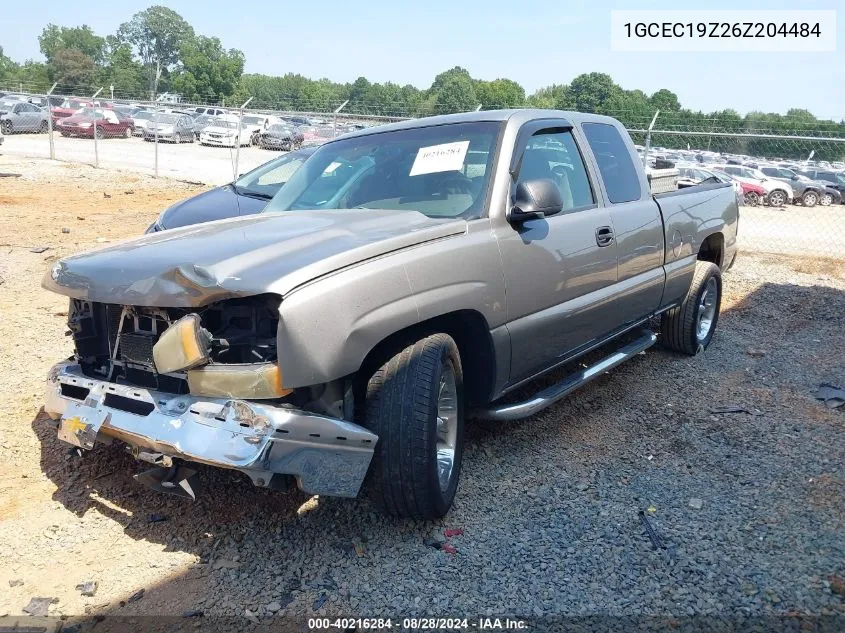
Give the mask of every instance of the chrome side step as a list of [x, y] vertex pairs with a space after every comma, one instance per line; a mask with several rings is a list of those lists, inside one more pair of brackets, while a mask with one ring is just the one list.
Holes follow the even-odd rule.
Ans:
[[655, 333], [643, 330], [640, 337], [601, 360], [568, 376], [564, 380], [541, 391], [528, 400], [512, 404], [508, 404], [477, 411], [472, 414], [477, 417], [500, 421], [515, 420], [530, 416], [548, 407], [599, 376], [639, 353], [647, 349], [656, 343], [658, 337]]

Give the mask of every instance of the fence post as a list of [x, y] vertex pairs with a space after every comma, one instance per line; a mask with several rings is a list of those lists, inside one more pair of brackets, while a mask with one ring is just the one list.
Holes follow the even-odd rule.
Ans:
[[643, 166], [646, 170], [648, 166], [648, 156], [650, 145], [651, 132], [654, 126], [660, 111], [659, 112], [659, 108], [655, 113], [653, 118], [648, 128], [646, 135], [644, 151], [643, 156]]
[[235, 141], [236, 149], [234, 167], [234, 175], [233, 180], [237, 180], [238, 176], [240, 145], [241, 145], [240, 141], [243, 112], [244, 108], [252, 101], [253, 97], [249, 97], [242, 105], [239, 110], [237, 128], [235, 132]]
[[158, 128], [157, 124], [158, 118], [158, 102], [154, 100], [152, 104], [153, 108], [154, 143], [154, 177], [158, 178], [159, 174], [158, 145], [159, 142], [158, 137]]
[[50, 99], [51, 94], [57, 86], [57, 82], [52, 85], [46, 95], [47, 99], [48, 125], [48, 130], [50, 154], [50, 159], [55, 161], [55, 150], [53, 134], [52, 117], [52, 105]]
[[95, 168], [99, 168], [98, 146], [97, 131], [97, 117], [96, 106], [93, 101], [99, 94], [103, 89], [101, 86], [91, 97], [92, 101], [93, 111], [93, 139], [94, 143], [95, 163]]
[[334, 110], [333, 123], [333, 138], [337, 136], [336, 130], [337, 118], [338, 113], [348, 104], [349, 100], [345, 100], [337, 109]]

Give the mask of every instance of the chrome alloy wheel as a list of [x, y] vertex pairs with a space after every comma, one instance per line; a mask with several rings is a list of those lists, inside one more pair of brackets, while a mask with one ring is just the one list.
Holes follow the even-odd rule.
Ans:
[[705, 341], [710, 333], [715, 319], [718, 296], [718, 289], [716, 277], [711, 277], [707, 282], [699, 302], [697, 314], [697, 324], [696, 337], [699, 342]]
[[436, 456], [440, 489], [443, 493], [448, 489], [454, 468], [458, 421], [458, 405], [455, 374], [451, 364], [447, 363], [441, 373], [438, 390], [436, 429]]

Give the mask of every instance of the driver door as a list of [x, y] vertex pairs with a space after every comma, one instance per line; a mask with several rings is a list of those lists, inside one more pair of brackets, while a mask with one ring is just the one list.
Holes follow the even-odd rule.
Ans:
[[515, 155], [520, 157], [511, 192], [520, 181], [539, 178], [551, 179], [559, 186], [564, 209], [554, 216], [528, 221], [516, 226], [508, 225], [497, 230], [506, 282], [508, 326], [512, 342], [511, 385], [565, 360], [573, 351], [590, 343], [613, 329], [613, 313], [606, 309], [612, 296], [609, 291], [617, 279], [617, 257], [610, 213], [599, 203], [595, 175], [587, 165], [579, 148], [579, 142], [570, 126], [562, 123], [561, 127], [542, 128], [522, 140], [515, 150]]

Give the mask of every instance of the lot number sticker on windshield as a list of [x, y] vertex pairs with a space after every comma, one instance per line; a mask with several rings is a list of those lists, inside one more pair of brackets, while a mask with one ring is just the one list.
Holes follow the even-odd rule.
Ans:
[[461, 170], [471, 141], [460, 141], [432, 146], [424, 147], [419, 149], [409, 175], [413, 176], [440, 172]]

